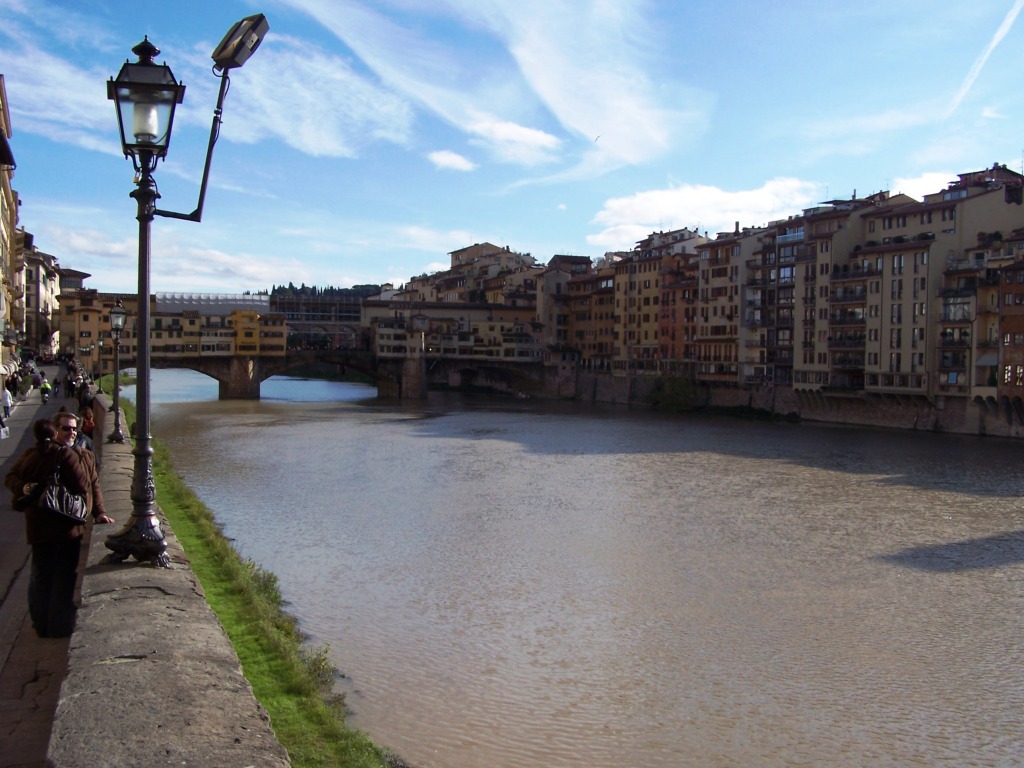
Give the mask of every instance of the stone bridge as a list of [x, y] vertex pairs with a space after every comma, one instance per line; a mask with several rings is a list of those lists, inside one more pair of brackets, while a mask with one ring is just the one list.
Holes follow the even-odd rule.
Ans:
[[337, 366], [340, 372], [349, 367], [366, 374], [376, 381], [379, 374], [375, 358], [368, 352], [343, 350], [324, 351], [316, 350], [291, 351], [285, 356], [234, 355], [214, 356], [151, 355], [151, 368], [183, 368], [200, 372], [218, 381], [220, 399], [260, 399], [260, 384], [268, 378], [315, 363], [329, 363]]
[[[368, 376], [378, 388], [378, 396], [384, 398], [423, 399], [431, 385], [458, 388], [485, 388], [520, 396], [532, 394], [548, 388], [550, 372], [539, 363], [493, 360], [468, 360], [436, 357], [378, 358], [372, 352], [360, 350], [302, 350], [289, 352], [286, 356], [229, 355], [221, 356], [151, 356], [151, 368], [185, 368], [202, 373], [219, 381], [219, 399], [260, 399], [260, 384], [268, 378], [317, 363], [334, 365], [340, 374], [350, 368]], [[123, 361], [125, 367], [131, 366], [131, 361]]]

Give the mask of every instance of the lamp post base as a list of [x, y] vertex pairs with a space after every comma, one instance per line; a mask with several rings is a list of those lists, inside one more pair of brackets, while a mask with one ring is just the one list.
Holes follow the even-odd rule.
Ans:
[[106, 537], [105, 546], [112, 551], [101, 562], [105, 564], [118, 564], [123, 562], [130, 556], [141, 562], [150, 561], [160, 567], [171, 568], [170, 560], [166, 553], [167, 543], [158, 521], [155, 515], [134, 516], [121, 531]]
[[127, 438], [121, 430], [120, 425], [116, 425], [114, 429], [107, 438], [107, 442], [112, 443], [125, 443]]

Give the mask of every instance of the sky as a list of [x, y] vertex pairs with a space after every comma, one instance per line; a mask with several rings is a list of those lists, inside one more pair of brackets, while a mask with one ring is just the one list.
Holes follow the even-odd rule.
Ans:
[[209, 55], [236, 20], [265, 13], [271, 30], [250, 60], [232, 73], [201, 223], [157, 217], [152, 227], [152, 292], [242, 293], [290, 283], [323, 286], [393, 283], [449, 267], [448, 252], [487, 241], [547, 262], [556, 254], [599, 256], [629, 249], [651, 232], [687, 227], [709, 235], [784, 218], [820, 202], [887, 190], [917, 197], [943, 189], [957, 174], [1002, 164], [1024, 170], [1024, 89], [1020, 85], [1024, 0], [860, 0], [687, 0], [176, 0], [167, 4], [107, 0], [0, 0], [0, 63], [10, 108], [19, 222], [62, 266], [91, 274], [86, 287], [134, 293], [138, 279], [138, 229], [131, 162], [122, 156], [113, 102], [106, 100], [106, 85], [146, 34], [186, 89], [166, 158], [155, 171], [162, 209], [191, 213], [196, 206], [218, 86]]

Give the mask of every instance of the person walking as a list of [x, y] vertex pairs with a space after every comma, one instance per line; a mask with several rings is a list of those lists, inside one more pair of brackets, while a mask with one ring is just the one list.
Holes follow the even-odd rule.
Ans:
[[3, 386], [0, 395], [0, 404], [2, 404], [3, 414], [5, 419], [9, 418], [11, 414], [11, 409], [13, 405], [13, 396], [9, 386]]
[[95, 428], [94, 413], [91, 407], [85, 406], [80, 409], [78, 415], [78, 431], [93, 439], [93, 433]]
[[22, 455], [5, 476], [5, 485], [14, 497], [14, 507], [26, 514], [26, 537], [32, 551], [28, 591], [29, 613], [34, 629], [41, 638], [68, 637], [73, 630], [76, 610], [74, 598], [81, 544], [85, 526], [40, 507], [38, 503], [40, 493], [52, 476], [59, 471], [61, 483], [74, 493], [83, 495], [96, 523], [114, 522], [103, 510], [101, 497], [97, 506], [88, 464], [80, 453], [69, 447], [77, 430], [77, 419], [69, 413], [71, 420], [56, 426], [49, 419], [39, 419], [32, 425], [36, 444]]

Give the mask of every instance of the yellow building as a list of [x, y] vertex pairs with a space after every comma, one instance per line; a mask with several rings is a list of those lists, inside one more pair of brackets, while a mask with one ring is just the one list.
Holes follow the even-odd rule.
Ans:
[[16, 163], [8, 140], [13, 136], [4, 78], [0, 74], [0, 375], [6, 375], [16, 370], [18, 363], [18, 348], [23, 331], [24, 315], [19, 292], [23, 263], [21, 250], [16, 238], [19, 199], [12, 185]]

